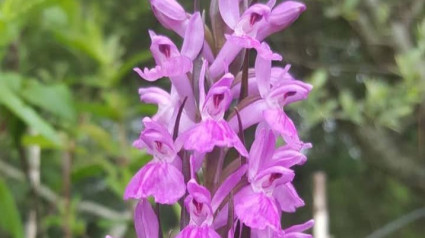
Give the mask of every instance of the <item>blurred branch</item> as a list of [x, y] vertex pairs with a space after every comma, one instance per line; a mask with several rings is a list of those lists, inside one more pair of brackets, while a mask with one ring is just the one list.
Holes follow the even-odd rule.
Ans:
[[72, 157], [72, 152], [70, 148], [69, 150], [67, 150], [63, 151], [62, 160], [62, 175], [64, 203], [64, 221], [62, 225], [64, 236], [66, 238], [71, 238], [72, 236], [71, 225], [71, 193], [70, 194], [71, 188], [70, 173], [72, 162], [71, 163]]
[[327, 206], [326, 189], [326, 174], [321, 171], [313, 173], [313, 198], [314, 202], [313, 206], [313, 214], [315, 223], [313, 229], [313, 233], [315, 238], [328, 238], [330, 237], [328, 229], [329, 229], [329, 218]]
[[425, 207], [413, 211], [389, 223], [370, 234], [370, 235], [366, 236], [366, 238], [381, 238], [385, 237], [407, 225], [423, 217], [425, 217]]
[[351, 126], [353, 134], [356, 138], [358, 143], [367, 154], [363, 157], [365, 161], [371, 164], [383, 169], [404, 182], [408, 185], [425, 193], [425, 167], [421, 164], [416, 161], [418, 161], [415, 156], [408, 154], [411, 152], [403, 151], [397, 143], [391, 139], [392, 137], [383, 129], [368, 125], [361, 126]]
[[[32, 205], [28, 213], [28, 218], [26, 226], [26, 238], [36, 238], [37, 236], [38, 225], [37, 221], [37, 217], [39, 214], [38, 209], [39, 205], [38, 200], [39, 196], [40, 176], [40, 163], [41, 151], [40, 146], [36, 145], [28, 146], [28, 162], [27, 160], [28, 168], [28, 176], [31, 188], [33, 192]], [[32, 130], [30, 130], [31, 135], [36, 133]]]
[[[102, 205], [89, 201], [83, 201], [85, 200], [79, 202], [77, 206], [77, 210], [81, 212], [85, 212], [99, 217], [104, 218], [109, 220], [122, 221], [130, 220], [131, 216], [130, 212], [118, 212], [110, 209]], [[25, 179], [25, 175], [21, 171], [10, 165], [0, 160], [0, 170], [1, 174], [13, 179], [23, 182]], [[48, 187], [40, 183], [39, 190], [39, 195], [47, 201], [58, 206], [64, 203], [64, 199], [58, 195]]]

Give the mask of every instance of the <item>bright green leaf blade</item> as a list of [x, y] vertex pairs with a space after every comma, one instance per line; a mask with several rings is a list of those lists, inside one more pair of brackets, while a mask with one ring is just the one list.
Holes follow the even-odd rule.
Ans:
[[2, 104], [13, 113], [28, 125], [34, 129], [39, 133], [44, 136], [58, 146], [62, 144], [59, 136], [53, 128], [42, 118], [30, 107], [27, 105], [3, 83], [3, 82], [0, 78], [0, 104]]
[[38, 106], [47, 111], [55, 115], [71, 121], [74, 121], [76, 117], [75, 110], [70, 90], [64, 84], [50, 85], [44, 85], [39, 83], [35, 81], [31, 81], [21, 92], [21, 96], [25, 99], [30, 103], [34, 105]]
[[0, 209], [1, 213], [0, 220], [0, 229], [8, 233], [15, 238], [24, 238], [24, 230], [17, 207], [14, 201], [14, 199], [7, 186], [4, 181], [0, 178]]

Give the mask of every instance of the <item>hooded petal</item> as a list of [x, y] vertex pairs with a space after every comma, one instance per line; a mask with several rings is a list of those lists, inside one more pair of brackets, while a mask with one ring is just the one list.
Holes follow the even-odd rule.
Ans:
[[124, 200], [145, 198], [152, 195], [157, 203], [166, 204], [172, 204], [178, 201], [185, 193], [185, 186], [183, 176], [179, 170], [172, 165], [160, 162], [150, 162], [137, 172], [126, 187], [124, 195]]
[[229, 28], [234, 29], [234, 28], [238, 22], [240, 17], [239, 14], [239, 1], [231, 0], [219, 0], [219, 10], [222, 17], [222, 18]]
[[279, 83], [279, 85], [274, 87], [273, 88], [268, 96], [267, 100], [273, 103], [279, 104], [280, 106], [284, 106], [294, 102], [306, 99], [308, 95], [312, 89], [312, 85], [303, 82], [298, 80], [284, 80]]
[[177, 153], [174, 147], [174, 144], [171, 136], [165, 127], [159, 123], [147, 117], [146, 116], [143, 120], [144, 125], [144, 129], [141, 133], [138, 141], [137, 140], [134, 144], [138, 144], [137, 142], [141, 141], [143, 145], [146, 145], [148, 152], [153, 155], [157, 158], [165, 161], [172, 162], [174, 159]]
[[175, 20], [182, 20], [186, 19], [186, 13], [184, 9], [177, 1], [173, 0], [150, 0], [151, 3], [156, 9], [169, 18]]
[[188, 225], [175, 237], [178, 238], [220, 238], [220, 237], [211, 227], [207, 226], [200, 226]]
[[158, 237], [159, 227], [158, 221], [157, 217], [150, 204], [148, 200], [144, 199], [141, 199], [138, 203], [135, 209], [134, 216], [134, 222], [136, 233], [138, 238], [143, 238]]
[[204, 187], [200, 185], [193, 179], [188, 182], [187, 187], [189, 194], [185, 200], [185, 206], [190, 215], [190, 223], [198, 226], [205, 225], [211, 226], [213, 219], [213, 212], [211, 206], [211, 197], [209, 191]]
[[187, 14], [181, 5], [177, 1], [173, 0], [150, 0], [153, 12], [157, 19], [165, 28], [173, 30], [181, 36], [185, 35], [184, 34], [184, 26], [187, 24], [188, 18]]
[[281, 31], [288, 27], [291, 24], [299, 17], [302, 12], [306, 10], [306, 6], [303, 3], [295, 1], [285, 1], [274, 7], [269, 15], [267, 24], [263, 24], [257, 34], [258, 39], [261, 40], [265, 39], [268, 36], [273, 33]]
[[210, 119], [206, 119], [208, 120], [203, 121], [198, 124], [193, 128], [181, 134], [176, 141], [176, 147], [181, 149], [182, 145], [186, 150], [194, 150], [200, 153], [212, 152], [214, 146], [225, 147], [233, 147], [243, 156], [248, 156], [248, 153], [242, 143], [239, 139], [237, 135], [229, 126], [226, 121], [222, 120], [217, 121]]
[[287, 184], [282, 184], [274, 188], [273, 195], [276, 199], [279, 205], [280, 205], [280, 209], [285, 212], [295, 212], [296, 209], [305, 205], [304, 201], [300, 198], [295, 189], [291, 183], [285, 183]]
[[271, 195], [276, 186], [287, 183], [293, 180], [295, 174], [292, 170], [279, 166], [274, 166], [260, 171], [254, 179], [252, 183], [252, 188], [256, 191], [261, 191], [268, 194], [269, 195]]
[[226, 110], [227, 110], [232, 100], [232, 95], [230, 89], [231, 84], [234, 79], [233, 74], [227, 73], [218, 81], [212, 85], [206, 96], [205, 101], [203, 105], [201, 110], [201, 114], [203, 119], [210, 118], [217, 120], [222, 119]]
[[247, 9], [240, 18], [238, 22], [234, 28], [234, 34], [238, 36], [245, 36], [243, 35], [250, 36], [256, 39], [257, 32], [259, 28], [262, 24], [261, 23], [265, 22], [269, 15], [271, 10], [269, 6], [262, 4], [254, 4]]
[[252, 228], [259, 229], [264, 229], [270, 227], [276, 230], [280, 228], [280, 217], [278, 209], [275, 201], [273, 197], [267, 196], [262, 192], [257, 193], [252, 190], [251, 186], [247, 186], [234, 196], [234, 210], [237, 217], [244, 223], [248, 226]]
[[196, 58], [200, 51], [203, 45], [204, 41], [204, 25], [201, 17], [199, 12], [195, 12], [192, 16], [189, 21], [189, 23], [186, 29], [185, 35], [182, 47], [181, 54], [187, 57], [192, 60]]
[[177, 57], [181, 55], [178, 49], [174, 43], [167, 37], [162, 35], [157, 35], [154, 31], [150, 30], [149, 32], [151, 40], [151, 43], [150, 50], [155, 61], [157, 65], [158, 65], [162, 66], [165, 62], [171, 58]]
[[297, 19], [302, 12], [306, 10], [306, 6], [303, 3], [295, 1], [285, 1], [280, 4], [273, 9], [269, 17], [269, 22], [273, 25], [277, 25], [281, 27], [285, 27], [287, 26]]

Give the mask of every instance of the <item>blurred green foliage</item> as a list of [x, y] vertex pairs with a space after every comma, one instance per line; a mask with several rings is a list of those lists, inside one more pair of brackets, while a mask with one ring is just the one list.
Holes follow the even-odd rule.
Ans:
[[[123, 191], [132, 174], [151, 158], [132, 148], [131, 143], [140, 131], [142, 117], [156, 112], [154, 106], [140, 104], [136, 89], [145, 83], [130, 71], [135, 65], [151, 65], [147, 29], [152, 28], [161, 32], [165, 32], [154, 19], [147, 0], [97, 1], [69, 0], [0, 0], [0, 213], [0, 237], [24, 237], [30, 211], [37, 211], [38, 237], [103, 237], [107, 234], [134, 238], [131, 221], [131, 205], [122, 201]], [[286, 62], [293, 65], [291, 72], [313, 84], [314, 88], [308, 100], [289, 109], [305, 139], [313, 142], [314, 148], [308, 153], [310, 160], [304, 168], [297, 168], [296, 186], [308, 205], [295, 214], [289, 214], [283, 218], [284, 226], [303, 221], [312, 216], [311, 173], [322, 169], [328, 176], [328, 202], [331, 234], [335, 237], [364, 237], [385, 224], [409, 212], [424, 206], [425, 182], [425, 5], [423, 0], [396, 1], [368, 0], [306, 0], [308, 9], [294, 25], [282, 34], [274, 35], [271, 40], [272, 48], [284, 54]], [[423, 219], [392, 233], [391, 237], [423, 237], [421, 230], [424, 224]], [[167, 231], [178, 222], [171, 221], [178, 208], [165, 207]], [[40, 185], [32, 183], [29, 171], [34, 168], [40, 171]], [[40, 166], [34, 165], [32, 160], [39, 160]], [[178, 39], [173, 33], [167, 32], [170, 37]], [[181, 1], [188, 6], [192, 2]]]

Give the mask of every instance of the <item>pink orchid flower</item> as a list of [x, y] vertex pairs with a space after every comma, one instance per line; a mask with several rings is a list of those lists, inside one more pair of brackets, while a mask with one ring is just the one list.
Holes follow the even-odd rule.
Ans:
[[124, 199], [139, 199], [146, 198], [150, 196], [154, 196], [155, 202], [163, 204], [173, 204], [185, 194], [185, 186], [183, 176], [181, 172], [181, 161], [177, 154], [172, 138], [168, 131], [160, 124], [146, 117], [143, 121], [146, 128], [141, 133], [139, 139], [134, 142], [134, 146], [140, 148], [146, 148], [147, 152], [153, 155], [154, 159], [139, 170], [130, 181], [125, 190]]

